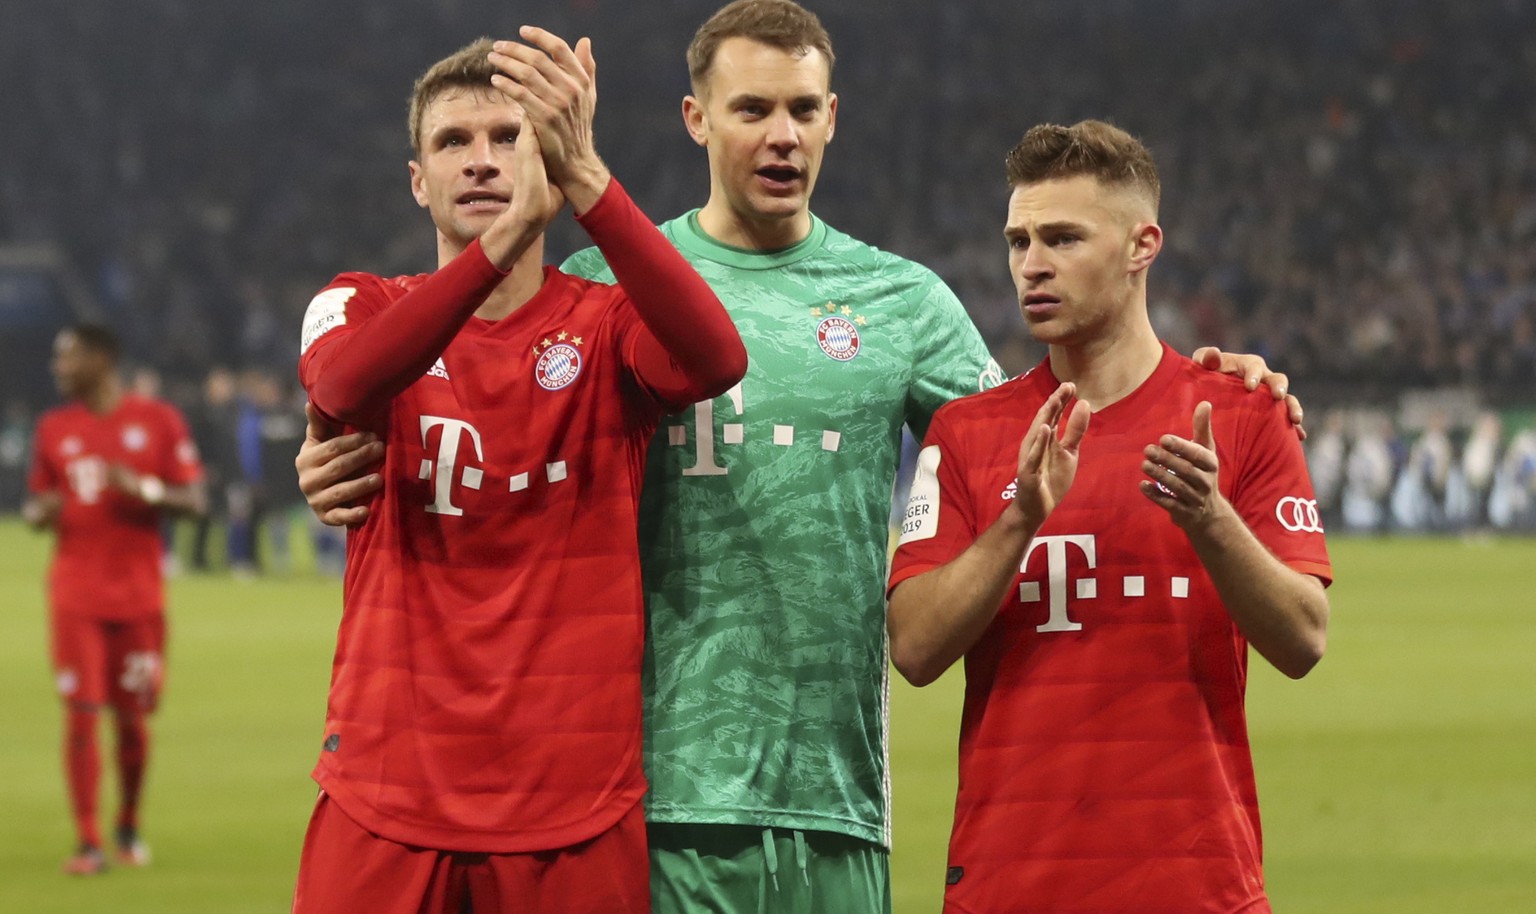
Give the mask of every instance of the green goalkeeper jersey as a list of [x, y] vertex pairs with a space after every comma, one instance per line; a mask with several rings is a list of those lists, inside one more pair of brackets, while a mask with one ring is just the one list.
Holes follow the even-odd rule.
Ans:
[[[656, 822], [734, 824], [839, 832], [889, 846], [885, 589], [889, 509], [904, 423], [920, 438], [933, 412], [946, 402], [1003, 380], [978, 332], [952, 292], [927, 268], [864, 244], [814, 218], [809, 237], [786, 250], [762, 253], [721, 245], [700, 231], [695, 210], [660, 227], [714, 289], [736, 323], [750, 356], [746, 377], [730, 391], [663, 420], [651, 447], [642, 498], [640, 537], [648, 618], [644, 678], [649, 820]], [[575, 253], [561, 269], [610, 283], [614, 278], [595, 248]]]

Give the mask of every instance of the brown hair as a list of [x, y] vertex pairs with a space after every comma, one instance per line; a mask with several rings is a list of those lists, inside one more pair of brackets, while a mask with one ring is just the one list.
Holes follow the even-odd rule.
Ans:
[[798, 55], [806, 54], [813, 50], [820, 51], [827, 62], [829, 76], [835, 59], [830, 37], [815, 14], [791, 0], [734, 0], [711, 16], [696, 32], [687, 50], [687, 60], [691, 82], [696, 94], [705, 83], [719, 46], [729, 38], [742, 37]]
[[117, 334], [105, 325], [92, 323], [77, 323], [64, 328], [63, 332], [72, 335], [79, 346], [104, 356], [111, 362], [116, 363], [120, 354], [120, 343]]
[[1147, 195], [1155, 213], [1160, 203], [1160, 181], [1152, 154], [1136, 137], [1105, 121], [1085, 120], [1068, 127], [1052, 124], [1037, 125], [1026, 132], [1023, 138], [1005, 157], [1008, 182], [1013, 187], [1054, 179], [1090, 175], [1105, 184], [1135, 189]]
[[491, 77], [497, 70], [488, 62], [488, 55], [492, 50], [492, 39], [482, 37], [429, 67], [415, 82], [409, 106], [408, 121], [413, 152], [419, 157], [421, 152], [421, 127], [426, 108], [440, 95], [449, 90], [466, 88], [487, 91], [492, 88]]

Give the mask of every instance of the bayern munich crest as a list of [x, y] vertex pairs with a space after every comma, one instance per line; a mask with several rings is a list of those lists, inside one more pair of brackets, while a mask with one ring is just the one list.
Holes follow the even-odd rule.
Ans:
[[535, 365], [535, 377], [539, 385], [547, 390], [554, 391], [567, 387], [576, 380], [582, 369], [583, 363], [579, 350], [571, 344], [561, 342], [547, 347], [542, 351]]
[[860, 350], [860, 335], [855, 324], [842, 316], [830, 316], [821, 321], [816, 330], [817, 341], [821, 349], [829, 358], [842, 362], [850, 361], [857, 356]]

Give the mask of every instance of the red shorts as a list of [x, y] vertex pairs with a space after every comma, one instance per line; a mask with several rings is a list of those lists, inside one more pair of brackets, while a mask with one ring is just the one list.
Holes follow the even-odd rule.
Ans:
[[136, 707], [145, 712], [153, 711], [157, 705], [164, 679], [165, 617], [161, 615], [132, 620], [108, 620], [55, 612], [51, 614], [53, 664], [59, 693], [67, 702], [99, 706], [109, 703], [120, 708]]
[[350, 910], [379, 914], [513, 914], [646, 914], [650, 911], [649, 870], [643, 804], [638, 804], [610, 829], [582, 843], [555, 850], [508, 854], [449, 852], [403, 845], [372, 834], [358, 825], [322, 791], [310, 821], [302, 850], [292, 914], [333, 914]]

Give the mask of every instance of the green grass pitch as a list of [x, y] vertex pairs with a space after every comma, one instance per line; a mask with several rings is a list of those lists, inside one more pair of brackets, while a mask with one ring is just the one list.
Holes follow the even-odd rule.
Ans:
[[[1431, 914], [1530, 911], [1536, 883], [1536, 541], [1338, 540], [1332, 546], [1337, 575], [1329, 655], [1307, 680], [1292, 683], [1255, 661], [1249, 705], [1264, 820], [1268, 882], [1276, 910], [1301, 914]], [[298, 850], [315, 789], [306, 776], [316, 754], [340, 595], [340, 584], [304, 573], [240, 583], [222, 575], [180, 577], [173, 582], [169, 686], [158, 722], [143, 825], [156, 857], [150, 868], [83, 880], [64, 877], [58, 869], [71, 844], [59, 763], [59, 715], [46, 662], [42, 577], [49, 542], [8, 519], [0, 522], [0, 910], [6, 914], [235, 914], [288, 911]], [[892, 744], [896, 842], [892, 860], [897, 914], [938, 912], [952, 802], [960, 674], [953, 671], [927, 690], [892, 685]], [[110, 817], [114, 791], [108, 767], [102, 805]]]

